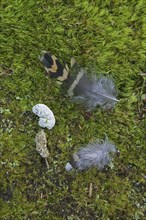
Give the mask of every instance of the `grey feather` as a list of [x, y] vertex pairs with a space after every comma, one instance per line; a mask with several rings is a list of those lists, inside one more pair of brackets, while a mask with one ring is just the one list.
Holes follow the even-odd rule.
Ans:
[[[73, 93], [72, 98], [74, 102], [77, 102], [83, 105], [86, 109], [91, 110], [92, 110], [97, 106], [99, 106], [103, 108], [104, 109], [110, 109], [114, 107], [116, 103], [116, 102], [120, 101], [116, 98], [117, 93], [113, 80], [113, 79], [108, 76], [100, 75], [101, 76], [94, 75], [96, 74], [92, 75], [88, 76], [88, 75], [84, 69], [82, 69], [77, 73], [81, 75], [82, 72], [82, 77], [76, 79], [74, 82], [76, 86], [73, 88], [72, 93]], [[70, 88], [67, 90], [70, 91]]]
[[67, 172], [68, 171], [72, 168], [75, 168], [79, 170], [84, 170], [93, 166], [97, 167], [98, 169], [102, 169], [111, 162], [112, 157], [112, 153], [115, 153], [116, 151], [116, 147], [113, 143], [109, 142], [107, 139], [101, 143], [97, 139], [96, 142], [91, 143], [81, 148], [78, 152], [74, 154], [70, 163], [67, 163], [66, 168]]

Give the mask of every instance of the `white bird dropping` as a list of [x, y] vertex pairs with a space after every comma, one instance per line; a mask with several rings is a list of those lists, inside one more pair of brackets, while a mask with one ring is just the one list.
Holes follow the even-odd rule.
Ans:
[[48, 128], [49, 130], [53, 128], [55, 124], [55, 118], [53, 113], [46, 105], [42, 104], [36, 104], [32, 109], [33, 113], [37, 115], [39, 118], [39, 123], [38, 121], [39, 126], [44, 128]]

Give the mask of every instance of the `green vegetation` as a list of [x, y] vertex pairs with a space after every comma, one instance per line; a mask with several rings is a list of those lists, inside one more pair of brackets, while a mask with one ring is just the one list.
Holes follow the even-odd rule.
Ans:
[[[1, 160], [0, 164], [1, 170], [0, 182], [1, 188], [0, 197], [0, 219], [4, 220], [39, 219], [57, 220], [62, 219], [72, 220], [95, 219], [144, 220], [144, 186], [145, 180], [144, 171], [145, 165], [146, 129], [145, 115], [139, 117], [139, 105], [142, 109], [141, 96], [146, 86], [142, 77], [139, 73], [146, 71], [145, 53], [146, 47], [146, 27], [145, 12], [146, 4], [144, 0], [111, 0], [99, 1], [61, 0], [1, 0], [0, 47], [0, 86], [1, 140], [0, 144]], [[46, 77], [44, 69], [38, 58], [42, 50], [49, 50], [63, 62], [69, 62], [72, 55], [81, 66], [95, 68], [97, 73], [106, 72], [113, 76], [119, 92], [120, 101], [112, 112], [107, 112], [97, 108], [92, 114], [90, 119], [86, 119], [84, 110], [73, 103], [60, 91], [60, 87], [55, 80]], [[98, 138], [105, 139], [105, 134], [115, 143], [120, 153], [115, 156], [112, 167], [107, 167], [104, 171], [99, 171], [94, 168], [83, 172], [66, 172], [64, 167], [70, 157], [80, 146]], [[34, 139], [36, 134], [39, 130], [38, 119], [31, 111], [33, 106], [38, 103], [44, 103], [53, 111], [56, 118], [56, 126], [50, 131], [45, 129], [48, 141], [48, 148], [51, 156], [49, 164], [50, 170], [46, 168], [45, 162], [36, 151]], [[89, 188], [91, 182], [93, 185], [92, 194], [89, 198]]]

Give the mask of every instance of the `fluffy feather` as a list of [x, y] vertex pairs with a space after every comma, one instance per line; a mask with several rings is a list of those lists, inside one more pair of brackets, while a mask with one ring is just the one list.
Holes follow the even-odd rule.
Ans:
[[112, 159], [111, 154], [112, 153], [116, 152], [116, 148], [114, 144], [110, 143], [107, 139], [104, 142], [100, 143], [97, 139], [96, 142], [91, 143], [81, 148], [78, 152], [74, 154], [70, 162], [66, 164], [66, 170], [68, 171], [72, 169], [73, 168], [75, 168], [79, 170], [84, 170], [93, 166], [97, 167], [98, 169], [102, 169], [107, 165], [110, 163], [111, 159]]

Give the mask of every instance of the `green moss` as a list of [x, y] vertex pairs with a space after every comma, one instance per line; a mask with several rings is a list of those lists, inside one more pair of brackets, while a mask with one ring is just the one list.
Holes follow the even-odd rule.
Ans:
[[[0, 148], [1, 154], [1, 174], [0, 178], [1, 192], [0, 204], [1, 208], [0, 219], [6, 220], [15, 219], [65, 219], [69, 220], [80, 219], [144, 219], [144, 179], [146, 136], [146, 125], [145, 114], [142, 119], [139, 117], [138, 104], [142, 107], [141, 97], [145, 89], [145, 83], [139, 73], [145, 71], [145, 64], [146, 35], [144, 12], [145, 0], [136, 1], [132, 0], [118, 1], [82, 1], [77, 0], [33, 1], [11, 0], [7, 1], [1, 0], [1, 7], [0, 62], [0, 66], [1, 128], [0, 132], [1, 138]], [[115, 80], [119, 93], [119, 102], [113, 112], [104, 112], [97, 108], [92, 114], [91, 119], [86, 119], [84, 110], [75, 105], [61, 93], [59, 85], [53, 80], [46, 78], [43, 67], [37, 58], [42, 50], [49, 50], [53, 53], [63, 62], [68, 62], [73, 55], [82, 66], [96, 69], [97, 73], [104, 72], [110, 73]], [[111, 168], [107, 168], [101, 172], [93, 168], [87, 171], [67, 173], [64, 167], [71, 155], [83, 144], [99, 138], [104, 139], [106, 135], [115, 143], [120, 153], [115, 157]], [[45, 163], [35, 149], [34, 137], [39, 130], [36, 116], [30, 111], [36, 103], [44, 103], [52, 109], [56, 118], [56, 126], [50, 131], [46, 130], [50, 155], [50, 170], [47, 171]], [[89, 188], [91, 181], [93, 185], [93, 193], [89, 198]]]

